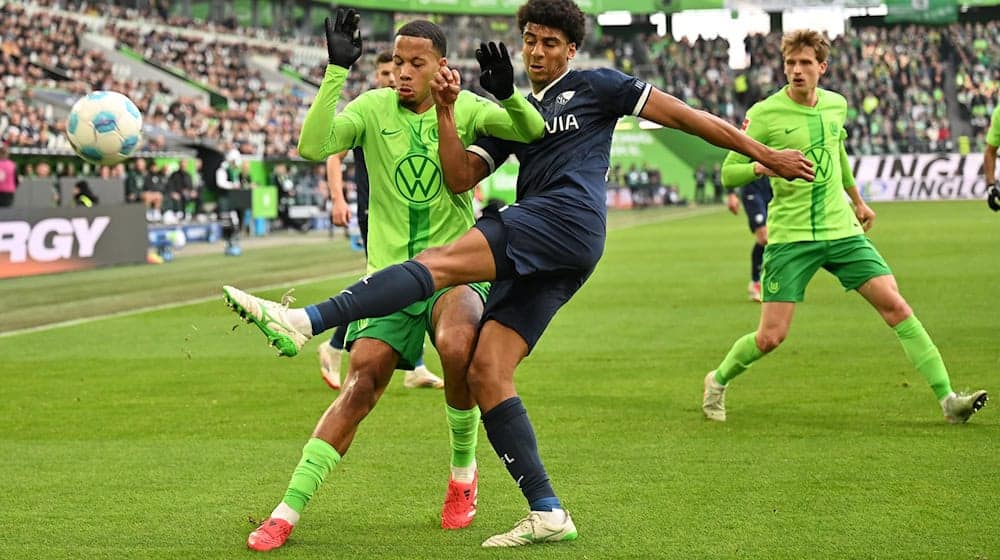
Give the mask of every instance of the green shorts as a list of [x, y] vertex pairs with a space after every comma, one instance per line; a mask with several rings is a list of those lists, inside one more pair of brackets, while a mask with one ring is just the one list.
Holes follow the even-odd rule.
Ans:
[[841, 239], [825, 241], [809, 241], [769, 244], [765, 248], [761, 276], [762, 300], [766, 302], [803, 302], [806, 287], [820, 266], [835, 275], [846, 290], [855, 290], [873, 277], [893, 274], [886, 262], [866, 236], [859, 235]]
[[[453, 288], [448, 287], [437, 291], [429, 298], [412, 304], [397, 312], [383, 317], [354, 321], [348, 327], [345, 339], [345, 348], [349, 351], [354, 341], [363, 338], [372, 338], [386, 343], [401, 355], [396, 369], [413, 370], [423, 351], [425, 333], [430, 335], [432, 344], [435, 342], [432, 322], [434, 306], [440, 297]], [[487, 282], [468, 284], [485, 303], [491, 285]]]

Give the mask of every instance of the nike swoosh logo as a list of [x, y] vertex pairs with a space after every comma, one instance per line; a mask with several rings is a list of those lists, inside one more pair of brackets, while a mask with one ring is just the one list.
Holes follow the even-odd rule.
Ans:
[[546, 534], [536, 535], [529, 533], [524, 534], [519, 536], [523, 539], [534, 542], [541, 542], [546, 540], [562, 532], [562, 529], [557, 529], [555, 530], [547, 530]]
[[794, 127], [792, 128], [787, 128], [784, 130], [785, 134], [789, 134], [794, 131], [801, 127]]
[[390, 135], [398, 133], [402, 129], [391, 130], [387, 130], [389, 129], [382, 128], [381, 130], [381, 134], [386, 135]]

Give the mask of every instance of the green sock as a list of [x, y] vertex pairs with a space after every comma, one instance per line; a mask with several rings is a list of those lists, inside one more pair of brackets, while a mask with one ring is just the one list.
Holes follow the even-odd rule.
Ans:
[[451, 465], [457, 467], [467, 467], [474, 463], [478, 437], [478, 428], [481, 414], [478, 406], [468, 410], [459, 410], [446, 405], [447, 419], [450, 430], [450, 439], [452, 452], [451, 457]]
[[911, 363], [925, 379], [939, 401], [949, 395], [952, 391], [948, 372], [939, 351], [916, 316], [912, 315], [893, 328], [903, 348], [905, 354]]
[[294, 470], [284, 497], [283, 502], [297, 512], [301, 514], [308, 502], [322, 483], [325, 476], [341, 461], [341, 456], [329, 443], [317, 438], [311, 438], [303, 448], [302, 458]]
[[757, 360], [761, 358], [764, 354], [757, 346], [755, 340], [756, 332], [745, 335], [736, 341], [723, 361], [717, 368], [715, 378], [718, 383], [725, 385], [734, 378], [741, 374]]

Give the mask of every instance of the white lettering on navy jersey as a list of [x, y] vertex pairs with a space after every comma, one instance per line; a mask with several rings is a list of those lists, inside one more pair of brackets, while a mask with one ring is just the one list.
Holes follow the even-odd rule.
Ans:
[[571, 113], [567, 115], [559, 115], [554, 117], [545, 123], [546, 129], [549, 134], [552, 134], [562, 132], [579, 130], [580, 128], [576, 116]]

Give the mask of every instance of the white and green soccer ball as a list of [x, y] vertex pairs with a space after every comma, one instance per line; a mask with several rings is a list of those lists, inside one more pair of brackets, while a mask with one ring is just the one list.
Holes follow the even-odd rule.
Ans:
[[111, 91], [95, 91], [81, 98], [73, 105], [68, 118], [66, 133], [71, 146], [80, 157], [89, 162], [100, 165], [113, 165], [131, 157], [141, 143], [142, 115], [138, 108], [127, 96]]

